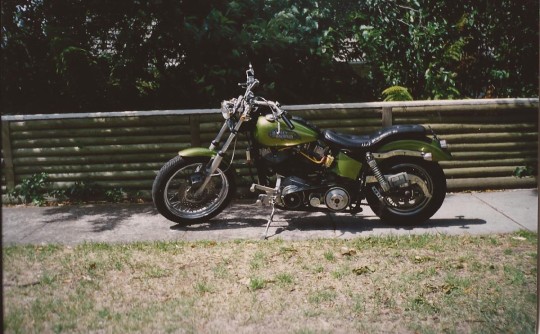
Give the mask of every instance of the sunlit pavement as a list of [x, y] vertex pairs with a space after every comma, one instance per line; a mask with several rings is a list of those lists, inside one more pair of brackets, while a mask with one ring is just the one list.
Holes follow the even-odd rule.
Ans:
[[[34, 244], [53, 243], [73, 245], [88, 242], [126, 243], [136, 241], [213, 240], [260, 239], [264, 232], [271, 208], [243, 202], [236, 202], [215, 218], [205, 223], [189, 226], [181, 226], [169, 221], [157, 213], [152, 204], [107, 204], [76, 206], [38, 207], [3, 207], [2, 212], [2, 237], [4, 246], [11, 244]], [[320, 238], [352, 238], [377, 235], [446, 234], [493, 234], [508, 233], [520, 230], [538, 231], [538, 194], [536, 189], [448, 194], [440, 210], [426, 223], [416, 226], [405, 226], [398, 224], [383, 224], [367, 206], [356, 216], [344, 213], [316, 212], [311, 213], [277, 210], [268, 234], [269, 239], [298, 240]]]

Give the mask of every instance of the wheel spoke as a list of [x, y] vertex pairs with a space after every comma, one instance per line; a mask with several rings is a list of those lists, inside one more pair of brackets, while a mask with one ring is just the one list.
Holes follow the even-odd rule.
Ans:
[[446, 195], [446, 181], [444, 173], [441, 167], [435, 162], [429, 162], [419, 159], [396, 157], [387, 160], [380, 164], [384, 175], [396, 175], [405, 172], [408, 178], [408, 183], [403, 188], [399, 187], [392, 189], [388, 192], [384, 193], [379, 185], [376, 185], [377, 189], [383, 197], [381, 202], [377, 193], [368, 188], [365, 195], [369, 205], [375, 214], [385, 221], [398, 224], [419, 223], [429, 219], [440, 207]]
[[419, 211], [426, 207], [431, 197], [426, 196], [426, 191], [429, 196], [432, 189], [432, 183], [429, 174], [424, 170], [418, 166], [410, 164], [403, 164], [392, 167], [392, 173], [406, 172], [414, 182], [414, 183], [405, 188], [396, 190], [395, 193], [385, 197], [386, 204], [390, 210], [400, 214], [411, 214]]
[[190, 186], [191, 180], [190, 176], [201, 171], [203, 166], [200, 162], [195, 164], [188, 165], [180, 169], [170, 178], [165, 187], [164, 195], [165, 203], [170, 210], [180, 217], [190, 219], [196, 219], [208, 215], [219, 207], [226, 197], [229, 191], [228, 186], [229, 186], [227, 178], [221, 169], [217, 169], [215, 173], [211, 175], [210, 181], [200, 196], [195, 196], [195, 187]]

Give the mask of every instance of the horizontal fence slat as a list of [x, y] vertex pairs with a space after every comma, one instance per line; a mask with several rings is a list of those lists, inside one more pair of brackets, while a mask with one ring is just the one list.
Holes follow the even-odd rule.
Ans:
[[152, 188], [153, 180], [147, 179], [143, 179], [141, 180], [108, 180], [104, 181], [94, 180], [84, 180], [62, 181], [58, 181], [51, 184], [51, 189], [64, 189], [68, 188], [72, 186], [77, 182], [90, 182], [105, 189], [116, 188], [129, 189], [134, 191], [141, 190], [149, 192]]
[[537, 157], [521, 157], [519, 158], [510, 159], [474, 160], [457, 160], [443, 161], [439, 162], [442, 168], [447, 169], [453, 168], [476, 167], [504, 166], [514, 166], [512, 167], [531, 165], [537, 165], [538, 161]]
[[159, 162], [150, 163], [126, 163], [106, 164], [68, 165], [64, 164], [60, 165], [34, 166], [22, 166], [17, 169], [20, 174], [28, 174], [30, 175], [36, 173], [43, 172], [51, 174], [56, 173], [66, 173], [89, 172], [126, 171], [133, 171], [150, 170], [154, 171], [158, 170], [162, 167], [163, 163]]
[[531, 141], [529, 142], [509, 142], [487, 143], [462, 143], [464, 144], [451, 143], [448, 145], [451, 152], [457, 153], [455, 152], [478, 151], [482, 150], [487, 151], [495, 151], [499, 152], [503, 151], [516, 150], [520, 151], [536, 149], [538, 145], [538, 141]]
[[444, 170], [445, 174], [447, 178], [477, 177], [502, 176], [512, 176], [515, 170], [515, 166], [490, 166], [486, 167], [482, 166], [483, 167], [474, 167], [458, 168], [448, 169]]
[[433, 117], [435, 116], [427, 117], [394, 117], [393, 120], [394, 124], [423, 124], [432, 126], [436, 124], [462, 123], [480, 126], [484, 124], [500, 124], [504, 125], [514, 123], [524, 123], [537, 124], [537, 120], [529, 115], [525, 115], [521, 117], [518, 115], [509, 115], [505, 116], [498, 116], [494, 118], [487, 119], [486, 117], [472, 117], [468, 116], [456, 117]]
[[81, 128], [86, 129], [90, 128], [113, 127], [126, 127], [146, 125], [147, 126], [156, 126], [176, 124], [181, 125], [185, 125], [189, 124], [189, 119], [181, 116], [161, 116], [157, 115], [152, 117], [129, 117], [123, 118], [119, 117], [113, 118], [107, 118], [87, 119], [83, 118], [77, 119], [61, 119], [34, 121], [22, 121], [10, 123], [10, 128], [14, 131], [36, 130], [45, 129], [52, 129]]
[[73, 147], [81, 147], [103, 145], [118, 145], [122, 144], [126, 145], [168, 143], [176, 143], [176, 144], [188, 142], [191, 137], [188, 133], [187, 135], [164, 136], [156, 135], [134, 136], [110, 137], [89, 137], [67, 138], [35, 139], [19, 140], [13, 141], [12, 145], [13, 149], [24, 148]]
[[450, 143], [488, 143], [508, 141], [527, 141], [538, 140], [538, 134], [534, 132], [524, 133], [513, 132], [509, 133], [507, 132], [505, 133], [475, 133], [461, 134], [445, 135], [444, 138]]
[[[116, 171], [93, 172], [64, 173], [52, 173], [48, 174], [48, 178], [50, 182], [62, 181], [77, 180], [122, 180], [145, 179], [153, 179], [156, 175], [156, 171], [147, 171], [144, 170], [140, 171], [122, 171], [114, 172]], [[21, 174], [17, 176], [18, 181], [31, 176], [31, 175]]]
[[71, 138], [69, 137], [116, 137], [129, 136], [152, 135], [172, 135], [189, 134], [190, 126], [188, 125], [166, 125], [162, 126], [143, 126], [133, 127], [105, 128], [57, 129], [32, 130], [16, 131], [12, 132], [12, 136], [13, 140], [30, 139]]
[[534, 157], [538, 155], [536, 150], [523, 150], [521, 151], [486, 151], [460, 152], [452, 152], [453, 159], [462, 160], [481, 160], [485, 159], [506, 158]]
[[537, 126], [533, 123], [499, 124], [465, 124], [461, 123], [453, 124], [442, 124], [424, 124], [425, 126], [430, 125], [434, 131], [435, 130], [437, 134], [456, 134], [479, 133], [486, 133], [509, 132], [534, 132], [537, 130]]
[[81, 165], [116, 162], [120, 163], [139, 162], [165, 162], [176, 156], [178, 152], [182, 147], [177, 147], [179, 148], [162, 153], [144, 153], [136, 152], [132, 154], [97, 155], [93, 156], [35, 156], [15, 158], [14, 161], [18, 166], [28, 166], [37, 165], [41, 166], [48, 165], [79, 164]]
[[70, 147], [33, 148], [28, 148], [14, 149], [13, 151], [14, 157], [45, 156], [72, 155], [78, 155], [82, 156], [89, 155], [108, 154], [110, 155], [124, 153], [139, 153], [156, 152], [154, 153], [169, 152], [177, 149], [181, 146], [176, 143], [165, 143], [161, 144], [148, 144], [126, 145], [108, 145], [92, 146]]

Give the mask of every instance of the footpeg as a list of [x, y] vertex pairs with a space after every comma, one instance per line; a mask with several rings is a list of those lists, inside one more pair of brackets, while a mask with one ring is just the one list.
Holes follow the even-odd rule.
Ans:
[[260, 194], [257, 199], [256, 204], [257, 205], [265, 207], [271, 205], [271, 200], [270, 196], [269, 196], [265, 194]]
[[268, 187], [253, 183], [250, 188], [251, 193], [252, 192], [254, 192], [257, 190], [266, 192], [268, 194], [273, 194], [276, 190], [277, 189]]

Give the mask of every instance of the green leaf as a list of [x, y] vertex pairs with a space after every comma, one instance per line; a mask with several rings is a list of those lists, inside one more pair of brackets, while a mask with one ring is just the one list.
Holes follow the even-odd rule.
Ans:
[[413, 99], [412, 95], [411, 95], [407, 89], [407, 88], [400, 86], [392, 86], [385, 89], [382, 93], [384, 102], [385, 101], [412, 101]]

